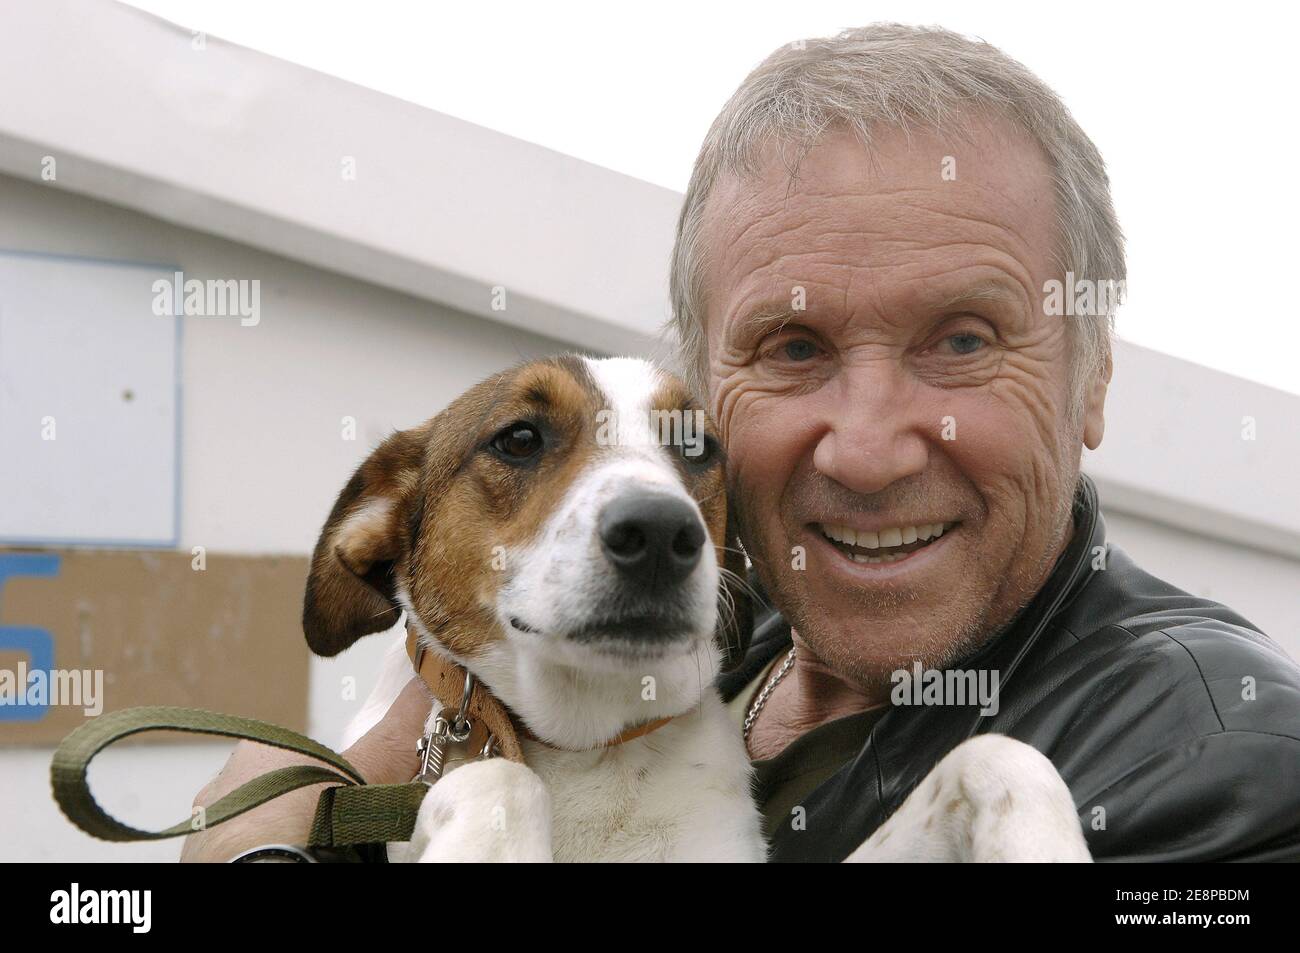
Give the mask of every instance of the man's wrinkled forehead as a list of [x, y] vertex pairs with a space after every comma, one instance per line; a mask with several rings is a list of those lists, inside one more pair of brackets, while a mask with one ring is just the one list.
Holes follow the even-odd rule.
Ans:
[[952, 254], [964, 251], [972, 263], [1000, 266], [1023, 285], [1052, 272], [1056, 239], [1054, 182], [1050, 166], [1038, 146], [1008, 123], [995, 121], [947, 135], [928, 130], [881, 130], [868, 149], [850, 131], [831, 133], [792, 163], [789, 149], [770, 145], [751, 172], [722, 176], [709, 198], [704, 219], [705, 276], [710, 318], [733, 312], [745, 297], [788, 295], [790, 286], [807, 279], [814, 266], [820, 276], [857, 269], [867, 276], [875, 269], [910, 268], [919, 274], [927, 269], [927, 256], [942, 251], [948, 267], [961, 263]]

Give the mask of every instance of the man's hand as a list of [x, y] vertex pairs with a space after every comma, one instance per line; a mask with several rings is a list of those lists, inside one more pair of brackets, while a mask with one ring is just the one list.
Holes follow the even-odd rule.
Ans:
[[[226, 862], [248, 849], [270, 843], [306, 845], [319, 794], [328, 785], [314, 785], [284, 795], [210, 830], [188, 835], [181, 852], [181, 862]], [[381, 721], [341, 755], [371, 784], [402, 783], [411, 780], [419, 768], [415, 747], [431, 711], [432, 701], [423, 683], [413, 677]], [[253, 742], [241, 741], [220, 773], [196, 795], [194, 806], [207, 806], [244, 783], [268, 771], [295, 764], [321, 764], [312, 758]]]

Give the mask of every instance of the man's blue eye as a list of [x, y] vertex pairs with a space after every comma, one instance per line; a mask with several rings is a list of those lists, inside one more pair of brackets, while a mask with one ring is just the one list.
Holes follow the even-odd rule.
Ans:
[[810, 359], [816, 355], [816, 347], [812, 342], [805, 339], [798, 339], [788, 343], [784, 349], [787, 357], [793, 361], [805, 361]]
[[952, 336], [948, 339], [951, 344], [954, 351], [959, 354], [969, 354], [974, 352], [983, 346], [984, 342], [981, 338], [973, 334], [959, 334]]

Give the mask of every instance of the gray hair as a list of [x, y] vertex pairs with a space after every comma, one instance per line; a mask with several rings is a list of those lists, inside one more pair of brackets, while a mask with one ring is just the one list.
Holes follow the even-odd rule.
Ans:
[[[1046, 154], [1054, 173], [1058, 242], [1052, 257], [1061, 274], [1123, 288], [1126, 276], [1123, 237], [1113, 209], [1103, 158], [1055, 93], [1025, 67], [991, 45], [939, 28], [876, 24], [824, 38], [796, 42], [775, 51], [747, 77], [712, 124], [696, 160], [679, 221], [671, 265], [672, 325], [677, 334], [686, 377], [698, 395], [707, 395], [707, 361], [705, 273], [708, 264], [702, 238], [707, 201], [721, 177], [754, 173], [765, 145], [776, 143], [806, 152], [829, 130], [849, 128], [869, 147], [872, 127], [906, 128], [912, 124], [941, 129], [971, 107], [1006, 117], [1028, 132]], [[1071, 387], [1077, 415], [1089, 382], [1104, 371], [1109, 359], [1114, 302], [1094, 316], [1071, 319]]]

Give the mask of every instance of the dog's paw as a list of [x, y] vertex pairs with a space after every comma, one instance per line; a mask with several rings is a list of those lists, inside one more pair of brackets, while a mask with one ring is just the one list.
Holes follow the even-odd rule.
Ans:
[[968, 801], [966, 859], [977, 862], [1088, 862], [1092, 861], [1070, 791], [1049, 759], [1030, 745], [998, 734], [973, 737], [951, 753], [949, 792]]
[[1001, 735], [981, 735], [963, 742], [939, 762], [884, 825], [850, 856], [849, 861], [866, 862], [928, 861], [951, 862], [1091, 862], [1091, 858], [1070, 792], [1051, 761], [1031, 746]]
[[527, 767], [500, 757], [459, 766], [430, 787], [421, 805], [411, 840], [402, 859], [408, 862], [542, 862], [551, 860], [551, 804], [549, 794], [540, 778]]

